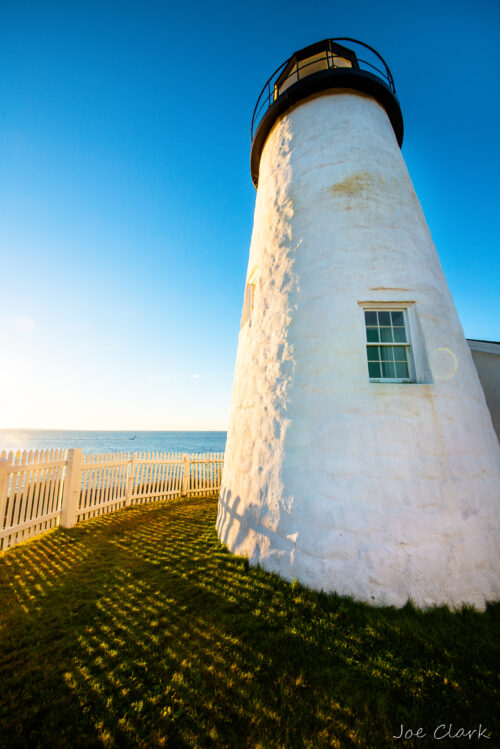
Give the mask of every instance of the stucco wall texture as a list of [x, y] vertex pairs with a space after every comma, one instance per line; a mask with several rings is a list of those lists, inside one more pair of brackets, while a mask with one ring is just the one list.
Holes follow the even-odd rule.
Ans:
[[[420, 607], [444, 603], [459, 607], [464, 601], [483, 609], [486, 601], [500, 599], [500, 450], [478, 378], [434, 245], [387, 115], [375, 99], [346, 89], [309, 98], [280, 118], [269, 135], [262, 155], [248, 270], [256, 289], [251, 319], [240, 332], [217, 526], [219, 538], [234, 552], [289, 580], [380, 605], [403, 605], [409, 597]], [[410, 384], [371, 383], [368, 378], [363, 303], [399, 303], [407, 309], [417, 382]]]

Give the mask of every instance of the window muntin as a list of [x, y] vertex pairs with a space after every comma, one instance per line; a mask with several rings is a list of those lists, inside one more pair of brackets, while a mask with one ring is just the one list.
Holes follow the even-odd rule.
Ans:
[[411, 382], [413, 380], [410, 343], [408, 336], [408, 326], [405, 309], [364, 309], [367, 345], [366, 344], [369, 377], [371, 381]]

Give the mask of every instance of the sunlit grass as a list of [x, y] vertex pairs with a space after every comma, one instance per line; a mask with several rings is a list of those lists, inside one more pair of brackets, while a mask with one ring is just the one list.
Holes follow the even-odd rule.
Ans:
[[407, 746], [430, 746], [434, 728], [442, 723], [473, 729], [480, 723], [494, 735], [488, 746], [500, 746], [500, 605], [490, 606], [483, 615], [469, 609], [453, 614], [444, 608], [421, 613], [408, 606], [401, 610], [371, 608], [340, 597], [314, 593], [293, 582], [292, 586], [228, 553], [218, 541], [214, 527], [217, 504], [215, 499], [180, 500], [129, 509], [84, 523], [70, 531], [58, 530], [0, 555], [0, 747], [48, 746], [166, 746], [291, 747], [296, 746], [383, 747], [393, 745], [402, 723], [411, 728], [424, 727], [427, 739], [397, 743]]

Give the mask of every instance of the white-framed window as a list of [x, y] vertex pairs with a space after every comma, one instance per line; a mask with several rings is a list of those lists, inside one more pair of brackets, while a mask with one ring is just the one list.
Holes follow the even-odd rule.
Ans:
[[245, 288], [245, 292], [241, 322], [241, 329], [250, 319], [253, 308], [254, 302], [255, 284], [251, 283], [247, 283]]
[[258, 275], [258, 266], [254, 266], [248, 275], [245, 290], [243, 306], [240, 329], [244, 327], [251, 319], [253, 309], [255, 300], [255, 292]]
[[366, 347], [369, 379], [373, 382], [415, 382], [415, 373], [413, 361], [407, 309], [403, 307], [397, 307], [393, 305], [387, 307], [381, 306], [364, 307], [364, 318], [366, 334]]

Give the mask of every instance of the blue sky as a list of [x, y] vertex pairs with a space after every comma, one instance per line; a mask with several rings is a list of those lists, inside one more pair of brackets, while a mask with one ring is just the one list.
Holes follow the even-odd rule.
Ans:
[[0, 239], [1, 266], [0, 325], [3, 364], [0, 374], [0, 427], [164, 429], [224, 429], [227, 423], [255, 196], [249, 173], [250, 121], [255, 100], [269, 74], [296, 49], [328, 36], [353, 36], [381, 51], [393, 72], [405, 122], [404, 156], [433, 236], [467, 337], [499, 340], [498, 191], [500, 112], [498, 75], [500, 32], [500, 5], [496, 0], [309, 3], [32, 2], [3, 2], [0, 35]]

